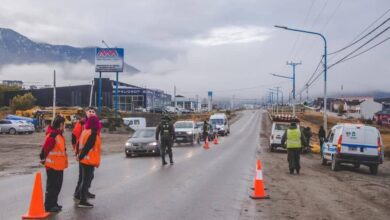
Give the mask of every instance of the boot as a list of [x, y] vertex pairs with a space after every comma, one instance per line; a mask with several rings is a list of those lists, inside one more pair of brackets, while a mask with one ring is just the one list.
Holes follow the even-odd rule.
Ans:
[[299, 176], [300, 169], [296, 169], [296, 172]]
[[294, 173], [294, 169], [290, 168], [289, 171], [290, 174], [293, 174]]
[[174, 163], [172, 157], [170, 159], [170, 164], [173, 165]]

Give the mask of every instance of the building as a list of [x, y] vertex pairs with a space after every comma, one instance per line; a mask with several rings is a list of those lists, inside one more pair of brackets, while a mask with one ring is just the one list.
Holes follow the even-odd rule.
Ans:
[[201, 106], [199, 102], [200, 100], [192, 98], [188, 98], [181, 95], [176, 95], [176, 97], [174, 101], [172, 102], [172, 106], [175, 106], [175, 101], [178, 108], [181, 108], [189, 110], [199, 111]]
[[364, 100], [361, 104], [360, 102], [360, 114], [361, 118], [366, 119], [373, 119], [376, 113], [382, 110], [383, 106], [382, 104], [377, 102], [372, 99], [369, 99], [365, 101]]
[[8, 86], [13, 86], [21, 88], [23, 87], [23, 83], [22, 81], [14, 80], [4, 80], [3, 79], [2, 84]]
[[[171, 95], [169, 95], [160, 90], [147, 89], [124, 83], [119, 82], [118, 87], [118, 109], [124, 111], [132, 111], [138, 108], [143, 108], [162, 107], [171, 104]], [[86, 107], [90, 105], [90, 101], [92, 106], [97, 106], [98, 90], [98, 79], [95, 79], [93, 88], [91, 97], [91, 85], [84, 85], [60, 87], [56, 87], [56, 105], [63, 107], [75, 106]], [[43, 88], [39, 89], [35, 89], [16, 91], [5, 92], [3, 105], [9, 106], [13, 97], [17, 95], [22, 95], [30, 92], [37, 100], [36, 105], [44, 107], [48, 107], [53, 105], [53, 88]], [[107, 78], [102, 78], [102, 106], [114, 108], [115, 90], [116, 81], [111, 80]]]

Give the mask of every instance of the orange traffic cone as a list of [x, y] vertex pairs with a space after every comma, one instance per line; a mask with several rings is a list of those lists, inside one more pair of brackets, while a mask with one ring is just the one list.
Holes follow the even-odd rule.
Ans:
[[[257, 160], [256, 165], [256, 171], [260, 169], [261, 171], [261, 164], [260, 160]], [[253, 182], [253, 187], [250, 189], [254, 190], [255, 189], [256, 181], [256, 175]]]
[[257, 167], [255, 179], [254, 184], [254, 189], [253, 193], [250, 197], [250, 198], [255, 199], [267, 199], [271, 198], [267, 195], [266, 194], [264, 187], [262, 171], [260, 160], [257, 160]]
[[216, 135], [215, 133], [214, 142], [213, 143], [217, 145], [218, 143], [219, 145], [218, 137], [217, 133]]
[[205, 150], [209, 149], [209, 141], [207, 136], [203, 147], [205, 148], [203, 149], [207, 149]]
[[41, 177], [41, 173], [37, 172], [35, 177], [35, 181], [31, 199], [29, 210], [27, 214], [22, 216], [22, 219], [42, 219], [46, 218], [51, 214], [45, 211], [43, 199], [43, 194]]

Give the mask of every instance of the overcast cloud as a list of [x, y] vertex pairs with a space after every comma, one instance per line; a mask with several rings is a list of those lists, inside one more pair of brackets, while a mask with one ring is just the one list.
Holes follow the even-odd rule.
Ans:
[[[334, 51], [345, 46], [373, 21], [390, 8], [390, 0], [223, 0], [219, 1], [201, 0], [153, 0], [133, 1], [71, 0], [65, 1], [41, 0], [3, 0], [0, 9], [0, 26], [12, 29], [36, 41], [54, 44], [64, 44], [81, 47], [90, 46], [102, 46], [100, 42], [103, 38], [110, 46], [125, 47], [125, 61], [143, 72], [132, 76], [121, 75], [121, 81], [137, 85], [161, 89], [172, 93], [174, 84], [180, 93], [189, 96], [206, 96], [209, 89], [215, 91], [215, 97], [260, 98], [273, 86], [281, 85], [286, 97], [292, 86], [289, 81], [273, 77], [268, 73], [291, 74], [291, 67], [286, 65], [286, 61], [302, 61], [303, 64], [297, 67], [297, 91], [302, 88], [318, 64], [323, 52], [321, 38], [277, 29], [272, 26], [276, 24], [322, 32], [327, 36], [330, 51]], [[386, 43], [362, 56], [334, 67], [329, 72], [329, 92], [338, 93], [343, 84], [345, 92], [381, 90], [390, 91], [388, 80], [390, 71], [389, 58], [390, 43]], [[60, 63], [49, 65], [35, 65], [7, 66], [1, 70], [0, 79], [20, 79], [31, 82], [51, 83], [49, 78], [54, 68], [58, 71], [61, 85], [89, 83], [93, 75], [94, 67], [84, 61], [78, 64]], [[323, 90], [322, 77], [310, 90], [310, 94], [321, 95]], [[329, 60], [330, 64], [343, 56], [340, 55]], [[377, 42], [389, 36], [390, 32], [380, 37]], [[113, 75], [103, 74], [114, 79]]]

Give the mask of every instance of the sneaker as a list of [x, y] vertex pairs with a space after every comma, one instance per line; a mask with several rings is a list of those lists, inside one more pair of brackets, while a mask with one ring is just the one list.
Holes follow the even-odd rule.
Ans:
[[89, 202], [83, 201], [85, 202], [80, 202], [78, 205], [79, 208], [93, 208], [94, 207], [93, 204], [87, 203]]
[[96, 195], [89, 192], [87, 194], [87, 198], [91, 199], [95, 199], [96, 197]]
[[49, 209], [46, 209], [47, 212], [56, 213], [60, 212], [62, 210], [57, 206], [55, 206]]
[[56, 204], [57, 207], [61, 210], [62, 210], [62, 205], [60, 205]]
[[170, 165], [173, 165], [175, 163], [172, 161], [170, 161]]
[[74, 195], [74, 200], [80, 200], [80, 196], [78, 195]]
[[163, 166], [167, 165], [167, 163], [168, 162], [164, 161], [162, 163]]

